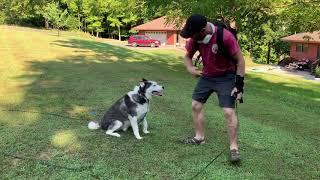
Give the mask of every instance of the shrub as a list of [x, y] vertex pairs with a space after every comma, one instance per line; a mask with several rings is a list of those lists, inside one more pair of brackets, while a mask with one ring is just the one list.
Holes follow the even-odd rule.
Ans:
[[[310, 70], [312, 66], [311, 61], [310, 61], [307, 59], [303, 59], [301, 60], [290, 62], [292, 59], [288, 60], [287, 60], [281, 64], [286, 66], [283, 66], [288, 70], [294, 71], [299, 70], [303, 71], [306, 70]], [[288, 64], [286, 65], [285, 65], [287, 62]], [[289, 62], [291, 63], [289, 63], [288, 62]]]
[[314, 76], [315, 74], [316, 68], [320, 66], [320, 59], [315, 61], [311, 64], [311, 72]]
[[290, 57], [287, 57], [285, 58], [280, 61], [279, 61], [278, 65], [284, 67], [287, 65], [289, 65], [289, 64], [294, 62], [295, 60]]
[[314, 75], [315, 75], [316, 78], [320, 78], [320, 66], [316, 66]]
[[310, 61], [307, 59], [304, 59], [297, 61], [298, 68], [296, 69], [301, 70], [305, 70], [309, 69], [310, 70], [311, 65], [311, 61]]

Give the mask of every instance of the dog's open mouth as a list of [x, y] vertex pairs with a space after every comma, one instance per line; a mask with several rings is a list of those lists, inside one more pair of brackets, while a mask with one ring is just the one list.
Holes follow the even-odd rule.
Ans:
[[163, 96], [163, 93], [158, 91], [152, 91], [152, 95], [159, 96]]

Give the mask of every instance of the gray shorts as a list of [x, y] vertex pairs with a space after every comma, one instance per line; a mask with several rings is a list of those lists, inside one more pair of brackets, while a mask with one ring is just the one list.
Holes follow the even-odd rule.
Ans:
[[235, 97], [231, 96], [231, 92], [234, 87], [235, 83], [235, 74], [225, 74], [227, 75], [216, 77], [212, 77], [204, 76], [200, 77], [200, 78], [194, 90], [192, 97], [193, 100], [200, 102], [204, 104], [213, 92], [216, 92], [219, 100], [219, 105], [220, 107], [233, 108], [235, 107]]

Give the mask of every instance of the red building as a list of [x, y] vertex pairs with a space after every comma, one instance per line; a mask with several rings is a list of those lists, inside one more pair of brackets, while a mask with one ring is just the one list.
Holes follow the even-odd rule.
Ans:
[[300, 33], [289, 36], [280, 39], [283, 41], [290, 42], [291, 44], [290, 53], [290, 57], [297, 60], [310, 59], [308, 60], [314, 61], [318, 59], [320, 59], [320, 31], [314, 31], [316, 32], [308, 33], [310, 32], [304, 33]]
[[133, 29], [138, 31], [138, 34], [143, 35], [147, 35], [154, 39], [156, 39], [160, 41], [162, 45], [182, 45], [186, 42], [185, 41], [179, 34], [180, 30], [181, 32], [182, 27], [176, 27], [176, 25], [172, 23], [166, 23], [166, 17], [164, 16], [159, 18], [158, 18], [146, 23], [132, 28]]

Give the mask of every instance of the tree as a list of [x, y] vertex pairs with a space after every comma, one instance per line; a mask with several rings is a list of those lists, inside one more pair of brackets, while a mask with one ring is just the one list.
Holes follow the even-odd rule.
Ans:
[[85, 20], [86, 25], [86, 29], [90, 30], [92, 34], [95, 32], [97, 37], [99, 36], [99, 32], [103, 32], [104, 30], [102, 26], [102, 22], [104, 15], [104, 14], [106, 7], [106, 2], [101, 0], [85, 0], [83, 3], [83, 12]]
[[[135, 0], [118, 0], [117, 2], [111, 1], [113, 2], [109, 4], [109, 14], [107, 18], [107, 19], [110, 23], [110, 26], [113, 27], [117, 28], [119, 39], [121, 42], [121, 27], [125, 25], [127, 26], [130, 25], [130, 29], [132, 24], [134, 24], [139, 20], [139, 15], [143, 15], [144, 9], [144, 3], [141, 3], [141, 1]], [[142, 18], [145, 16], [140, 16]]]
[[78, 19], [78, 23], [79, 21], [78, 26], [79, 30], [81, 30], [81, 20], [83, 9], [83, 5], [85, 0], [61, 0], [61, 2], [67, 4], [69, 12], [72, 14], [76, 14], [76, 15]]
[[110, 26], [112, 27], [116, 27], [118, 29], [119, 41], [121, 41], [121, 26], [123, 25], [121, 21], [120, 20], [121, 16], [116, 16], [114, 17], [108, 16], [107, 20], [110, 22]]
[[285, 22], [286, 28], [286, 30], [292, 33], [298, 32], [311, 31], [320, 30], [320, 15], [319, 17], [320, 11], [320, 1], [318, 0], [301, 0], [299, 1], [292, 1], [292, 2], [287, 4], [286, 3], [284, 7], [282, 7], [282, 12], [280, 13], [281, 19]]
[[42, 11], [42, 15], [46, 18], [53, 24], [54, 28], [57, 28], [58, 32], [58, 36], [60, 36], [60, 28], [66, 25], [68, 18], [68, 12], [66, 8], [63, 12], [59, 7], [59, 3], [49, 3], [45, 8], [43, 12]]
[[89, 29], [92, 33], [92, 35], [95, 30], [96, 33], [96, 37], [99, 37], [99, 32], [103, 32], [103, 29], [101, 25], [101, 18], [100, 18], [96, 16], [90, 16], [87, 20], [87, 22], [91, 22], [90, 23], [88, 26], [88, 31]]
[[[93, 35], [95, 32], [98, 37], [100, 32], [104, 32], [106, 28], [110, 32], [116, 31], [120, 38], [124, 35], [128, 35], [130, 28], [135, 25], [145, 22], [153, 18], [155, 14], [150, 14], [147, 10], [144, 1], [136, 0], [60, 0], [0, 0], [0, 23], [12, 23], [22, 25], [44, 26], [44, 27], [49, 28], [49, 16], [50, 18], [50, 25], [58, 26], [53, 21], [53, 19], [57, 19], [56, 12], [51, 8], [54, 13], [50, 15], [47, 10], [54, 4], [58, 3], [58, 7], [54, 7], [57, 9], [62, 9], [61, 14], [67, 10], [67, 14], [61, 17], [64, 21], [56, 21], [61, 23], [58, 29], [64, 28], [75, 29], [75, 25], [80, 30], [84, 30], [86, 33], [89, 29]], [[55, 16], [56, 18], [52, 18], [51, 16]], [[159, 16], [158, 12], [157, 16]]]
[[228, 22], [236, 22], [239, 34], [239, 40], [243, 50], [248, 51], [258, 62], [275, 62], [286, 46], [279, 41], [280, 37], [297, 32], [319, 30], [320, 28], [320, 2], [317, 0], [255, 0], [203, 0], [199, 1], [189, 0], [165, 0], [159, 1], [153, 0], [145, 1], [149, 12], [156, 11], [162, 11], [170, 17], [169, 19], [177, 19], [181, 22], [192, 13], [198, 13], [206, 15], [210, 19], [215, 19], [221, 17]]
[[189, 0], [112, 0], [0, 0], [0, 23], [11, 23], [25, 25], [43, 26], [44, 21], [45, 27], [49, 27], [49, 17], [52, 25], [59, 30], [63, 28], [84, 30], [85, 32], [90, 31], [98, 37], [100, 33], [106, 31], [110, 34], [118, 34], [120, 40], [124, 35], [128, 35], [132, 26], [144, 23], [156, 17], [166, 15], [169, 21], [173, 21], [180, 26], [191, 13], [200, 13], [206, 15], [210, 20], [214, 20], [219, 17], [228, 22], [235, 22], [239, 33], [239, 41], [244, 51], [249, 52], [254, 59], [259, 62], [268, 63], [276, 62], [278, 58], [286, 52], [287, 45], [280, 41], [280, 37], [298, 32], [320, 30], [320, 4], [319, 0], [214, 0], [203, 0], [199, 1]]

